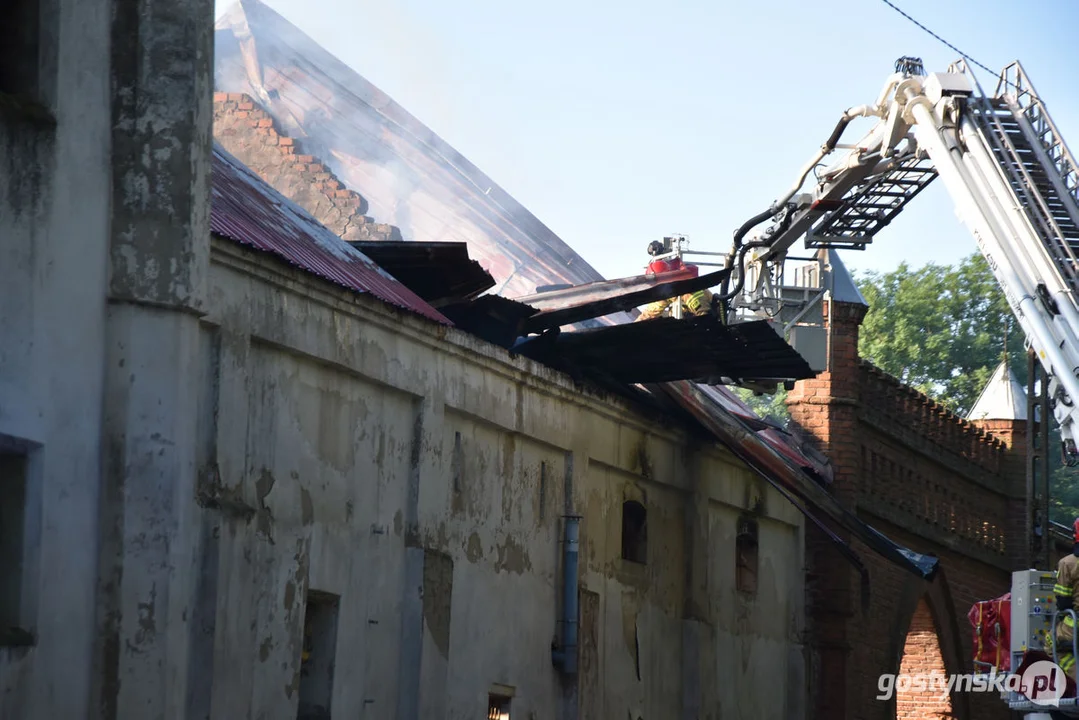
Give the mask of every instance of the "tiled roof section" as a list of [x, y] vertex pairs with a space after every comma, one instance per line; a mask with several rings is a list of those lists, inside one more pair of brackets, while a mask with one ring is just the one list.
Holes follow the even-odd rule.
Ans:
[[298, 267], [348, 289], [369, 294], [387, 303], [406, 309], [443, 324], [453, 324], [440, 313], [358, 251], [320, 224], [308, 213], [284, 197], [215, 143], [213, 153], [211, 231], [242, 244], [271, 253]]

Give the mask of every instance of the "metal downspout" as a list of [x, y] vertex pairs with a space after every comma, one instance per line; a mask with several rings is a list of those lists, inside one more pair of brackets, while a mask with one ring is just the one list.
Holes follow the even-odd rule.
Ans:
[[580, 516], [567, 515], [564, 519], [563, 601], [561, 646], [552, 650], [552, 661], [567, 675], [577, 674], [578, 654], [578, 633], [579, 598], [578, 589], [579, 530]]

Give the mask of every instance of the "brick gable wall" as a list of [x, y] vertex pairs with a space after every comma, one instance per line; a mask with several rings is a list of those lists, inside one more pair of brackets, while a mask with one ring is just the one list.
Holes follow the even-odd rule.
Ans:
[[369, 206], [362, 196], [347, 187], [312, 155], [304, 155], [295, 140], [283, 134], [277, 129], [271, 116], [246, 94], [214, 93], [214, 137], [217, 142], [279, 192], [305, 209], [324, 225], [347, 241], [381, 241], [402, 239], [399, 229], [394, 226], [376, 222], [364, 214]]

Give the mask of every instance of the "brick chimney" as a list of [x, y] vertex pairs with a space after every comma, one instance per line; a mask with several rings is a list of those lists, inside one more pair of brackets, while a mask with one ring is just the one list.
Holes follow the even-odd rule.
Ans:
[[829, 271], [829, 290], [823, 304], [823, 312], [827, 334], [826, 369], [815, 378], [798, 382], [788, 394], [787, 403], [793, 422], [805, 430], [806, 435], [816, 440], [817, 448], [830, 458], [836, 470], [832, 490], [839, 499], [854, 508], [860, 468], [860, 451], [855, 441], [860, 391], [861, 368], [858, 351], [859, 329], [869, 308], [845, 267], [833, 251], [829, 251], [826, 258]]
[[[859, 328], [868, 310], [868, 305], [834, 251], [828, 251], [825, 258], [829, 272], [825, 283], [828, 290], [823, 308], [827, 338], [826, 369], [815, 378], [798, 382], [787, 396], [787, 405], [793, 422], [816, 447], [830, 458], [834, 469], [832, 493], [852, 511], [856, 505], [861, 469], [861, 453], [857, 440], [857, 430], [861, 372], [858, 351]], [[819, 720], [849, 717], [847, 675], [852, 643], [848, 630], [858, 604], [858, 584], [848, 561], [839, 554], [830, 539], [812, 525], [806, 528], [808, 637], [814, 676], [810, 716]]]

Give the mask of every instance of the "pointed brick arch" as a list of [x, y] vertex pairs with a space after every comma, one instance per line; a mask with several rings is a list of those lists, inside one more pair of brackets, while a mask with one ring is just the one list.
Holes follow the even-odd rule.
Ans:
[[[895, 620], [890, 644], [895, 661], [889, 672], [928, 673], [934, 670], [946, 676], [971, 672], [964, 651], [957, 612], [945, 570], [941, 569], [931, 584], [908, 576], [897, 599]], [[903, 704], [898, 697], [892, 698], [886, 718], [911, 718], [915, 720], [937, 720], [941, 718], [953, 718], [967, 720], [971, 719], [970, 695], [962, 692], [953, 694], [947, 704], [922, 703], [922, 714], [917, 710], [918, 704]], [[940, 715], [945, 709], [950, 715]]]
[[[941, 649], [940, 635], [927, 601], [921, 598], [912, 617], [906, 636], [900, 662], [900, 676], [928, 678], [935, 675], [945, 679], [948, 673]], [[921, 689], [900, 684], [897, 689], [895, 703], [895, 717], [913, 720], [941, 720], [954, 716], [951, 697], [932, 687]]]

